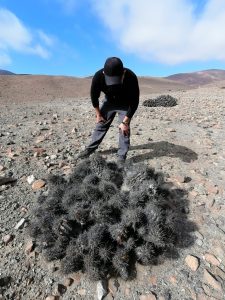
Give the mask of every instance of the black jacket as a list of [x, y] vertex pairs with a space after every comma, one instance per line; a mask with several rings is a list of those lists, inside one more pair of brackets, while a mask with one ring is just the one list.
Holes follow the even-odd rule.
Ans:
[[138, 106], [139, 102], [139, 87], [137, 77], [130, 69], [125, 68], [126, 71], [125, 74], [122, 86], [114, 87], [116, 86], [107, 86], [105, 82], [104, 74], [102, 69], [96, 72], [92, 80], [91, 89], [91, 100], [94, 107], [99, 107], [99, 98], [102, 91], [105, 95], [107, 100], [112, 103], [115, 103], [115, 106], [119, 106], [128, 108], [127, 117], [132, 118]]

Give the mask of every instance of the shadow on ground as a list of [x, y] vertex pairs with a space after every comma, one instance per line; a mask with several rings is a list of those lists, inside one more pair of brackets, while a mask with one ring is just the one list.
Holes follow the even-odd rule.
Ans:
[[[130, 151], [134, 150], [138, 150], [147, 149], [151, 150], [150, 152], [133, 156], [133, 157], [128, 159], [128, 162], [133, 162], [135, 163], [140, 162], [157, 157], [161, 157], [165, 156], [173, 158], [179, 158], [183, 161], [189, 163], [193, 161], [198, 159], [198, 155], [192, 150], [184, 146], [177, 145], [166, 141], [161, 141], [159, 142], [155, 142], [132, 146], [130, 147]], [[111, 148], [113, 149], [103, 151], [99, 151], [102, 155], [114, 153], [118, 150], [115, 148]]]

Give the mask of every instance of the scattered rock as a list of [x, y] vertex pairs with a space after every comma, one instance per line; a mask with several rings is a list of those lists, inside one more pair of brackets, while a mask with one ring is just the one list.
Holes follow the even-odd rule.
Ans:
[[71, 132], [72, 133], [77, 133], [78, 132], [77, 128], [74, 127]]
[[0, 277], [0, 287], [2, 287], [6, 286], [10, 283], [11, 279], [11, 277], [9, 276], [5, 277]]
[[71, 279], [72, 278], [74, 282], [72, 282], [76, 285], [79, 285], [81, 282], [81, 274], [79, 273], [73, 273], [71, 274], [70, 275]]
[[59, 164], [59, 168], [63, 168], [63, 167], [67, 166], [67, 162], [63, 161], [60, 161]]
[[3, 185], [15, 182], [17, 179], [10, 177], [0, 177], [0, 186]]
[[59, 118], [57, 117], [59, 117], [57, 113], [55, 113], [54, 115], [53, 113], [53, 117], [52, 115], [53, 119], [55, 119], [55, 120]]
[[199, 262], [199, 258], [196, 257], [192, 255], [188, 255], [185, 259], [185, 261], [188, 266], [191, 270], [195, 272], [199, 267], [200, 263]]
[[170, 132], [176, 132], [176, 129], [174, 128], [167, 128], [167, 131]]
[[111, 295], [115, 295], [118, 290], [118, 289], [120, 285], [118, 281], [119, 280], [114, 279], [110, 279], [108, 285], [109, 291], [113, 294]]
[[150, 284], [154, 287], [155, 286], [157, 286], [157, 277], [155, 276], [151, 276], [149, 279]]
[[2, 165], [0, 165], [0, 171], [4, 171], [5, 169], [6, 168]]
[[208, 296], [204, 293], [200, 293], [202, 294], [197, 294], [196, 296], [196, 300], [210, 300]]
[[184, 176], [184, 183], [188, 183], [192, 181], [192, 178], [188, 176]]
[[27, 177], [27, 180], [28, 184], [32, 184], [35, 180], [35, 179], [34, 175], [31, 175]]
[[101, 281], [103, 280], [99, 281], [98, 280], [97, 287], [97, 298], [98, 300], [102, 300], [107, 294], [107, 285], [106, 281]]
[[28, 208], [23, 206], [24, 207], [21, 207], [20, 211], [25, 214], [26, 213], [28, 212]]
[[14, 236], [10, 234], [3, 236], [2, 239], [5, 244], [8, 245], [8, 243], [9, 243], [13, 240]]
[[85, 296], [86, 294], [86, 290], [84, 289], [80, 289], [76, 292], [81, 296]]
[[208, 195], [215, 195], [219, 193], [219, 189], [218, 186], [210, 184], [206, 184], [206, 188]]
[[66, 278], [64, 281], [64, 286], [67, 287], [71, 286], [73, 284], [74, 280], [71, 278]]
[[215, 278], [213, 274], [211, 274], [208, 270], [204, 269], [204, 272], [203, 279], [206, 284], [208, 284], [216, 290], [222, 291], [222, 287], [220, 282]]
[[67, 289], [63, 284], [57, 284], [55, 291], [56, 296], [62, 296], [64, 293], [65, 295], [65, 293]]
[[40, 179], [41, 180], [38, 180], [34, 181], [32, 185], [32, 189], [35, 190], [35, 191], [40, 189], [44, 187], [46, 183], [45, 181]]
[[222, 246], [215, 244], [217, 245], [213, 248], [213, 252], [216, 256], [218, 258], [222, 261], [225, 266], [225, 259], [224, 250], [224, 246], [220, 245]]
[[27, 219], [23, 218], [16, 224], [15, 229], [17, 230], [23, 227], [26, 221], [26, 220]]
[[104, 300], [113, 300], [114, 298], [111, 293], [108, 293], [104, 298]]
[[38, 144], [43, 142], [47, 139], [43, 136], [39, 136], [35, 141], [36, 144]]
[[[8, 157], [13, 159], [16, 155], [17, 157], [17, 154], [11, 149], [13, 148], [9, 148], [7, 151], [7, 155]], [[11, 144], [11, 143], [10, 142], [10, 144]]]
[[37, 157], [42, 156], [45, 151], [43, 148], [35, 148], [33, 149], [34, 153], [34, 157]]
[[207, 253], [206, 253], [203, 257], [206, 261], [212, 265], [217, 266], [221, 265], [220, 264], [220, 262], [213, 254]]
[[186, 182], [185, 181], [185, 177], [180, 175], [176, 175], [178, 176], [175, 176], [171, 178], [172, 180], [173, 181], [174, 181], [179, 184]]
[[156, 300], [157, 299], [155, 295], [152, 293], [146, 295], [142, 295], [138, 298], [141, 300]]
[[208, 285], [203, 283], [202, 287], [205, 293], [209, 298], [211, 300], [211, 299], [224, 300], [224, 297], [223, 292], [222, 294], [220, 290], [216, 290], [212, 288], [212, 287]]
[[214, 270], [216, 275], [219, 276], [225, 283], [225, 271], [218, 267], [217, 266]]
[[58, 156], [54, 154], [50, 156], [51, 161], [52, 160], [55, 160], [57, 157]]
[[172, 284], [173, 285], [177, 285], [177, 277], [175, 276], [171, 276], [170, 275], [169, 280]]
[[126, 297], [130, 297], [131, 295], [131, 289], [128, 287], [126, 287], [124, 293]]
[[51, 295], [47, 297], [46, 300], [59, 300], [59, 298], [60, 297]]
[[25, 249], [25, 253], [28, 254], [30, 254], [34, 249], [35, 244], [34, 243], [32, 240], [29, 240], [26, 245]]

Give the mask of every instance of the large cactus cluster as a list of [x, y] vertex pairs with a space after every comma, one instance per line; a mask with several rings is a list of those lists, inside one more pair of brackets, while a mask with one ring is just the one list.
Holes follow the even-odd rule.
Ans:
[[94, 155], [90, 158], [83, 160], [74, 170], [72, 174], [66, 179], [62, 176], [54, 175], [48, 179], [48, 193], [39, 196], [30, 218], [29, 233], [35, 239], [39, 249], [48, 261], [60, 259], [62, 271], [66, 274], [81, 270], [89, 275], [91, 279], [96, 280], [104, 278], [109, 274], [120, 276], [126, 281], [130, 276], [132, 267], [136, 261], [145, 265], [155, 262], [155, 258], [174, 245], [176, 238], [176, 214], [170, 204], [171, 195], [164, 182], [162, 175], [143, 164], [137, 164], [122, 168], [115, 163], [107, 161], [98, 155]]

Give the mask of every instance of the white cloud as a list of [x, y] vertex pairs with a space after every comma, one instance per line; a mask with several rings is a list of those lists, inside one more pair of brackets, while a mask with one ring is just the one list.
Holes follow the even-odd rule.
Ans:
[[120, 48], [126, 52], [135, 54], [149, 61], [157, 61], [169, 64], [176, 64], [190, 61], [225, 60], [225, 37], [224, 33], [225, 23], [225, 0], [206, 0], [204, 8], [201, 12], [196, 14], [194, 4], [189, 0], [113, 0], [91, 0], [98, 15], [112, 34], [115, 42]]
[[38, 34], [41, 40], [48, 46], [52, 46], [55, 42], [55, 38], [51, 37], [43, 32], [42, 30], [38, 30]]
[[45, 59], [50, 57], [50, 53], [46, 46], [42, 45], [43, 39], [45, 44], [46, 45], [50, 45], [51, 38], [47, 36], [44, 32], [38, 30], [38, 35], [35, 30], [33, 31], [26, 27], [13, 13], [6, 9], [0, 8], [0, 43], [1, 57], [6, 58], [1, 60], [5, 60], [5, 65], [7, 61], [10, 62], [10, 52], [12, 51], [36, 55], [40, 57]]
[[5, 9], [0, 9], [0, 25], [1, 23], [0, 30], [0, 47], [3, 49], [12, 48], [16, 50], [23, 50], [24, 48], [25, 47], [31, 43], [32, 39], [31, 33], [27, 30], [20, 20], [12, 13], [9, 11]]
[[49, 58], [50, 56], [50, 52], [39, 44], [36, 45], [31, 48], [29, 48], [29, 53], [40, 56], [41, 57], [45, 59]]

